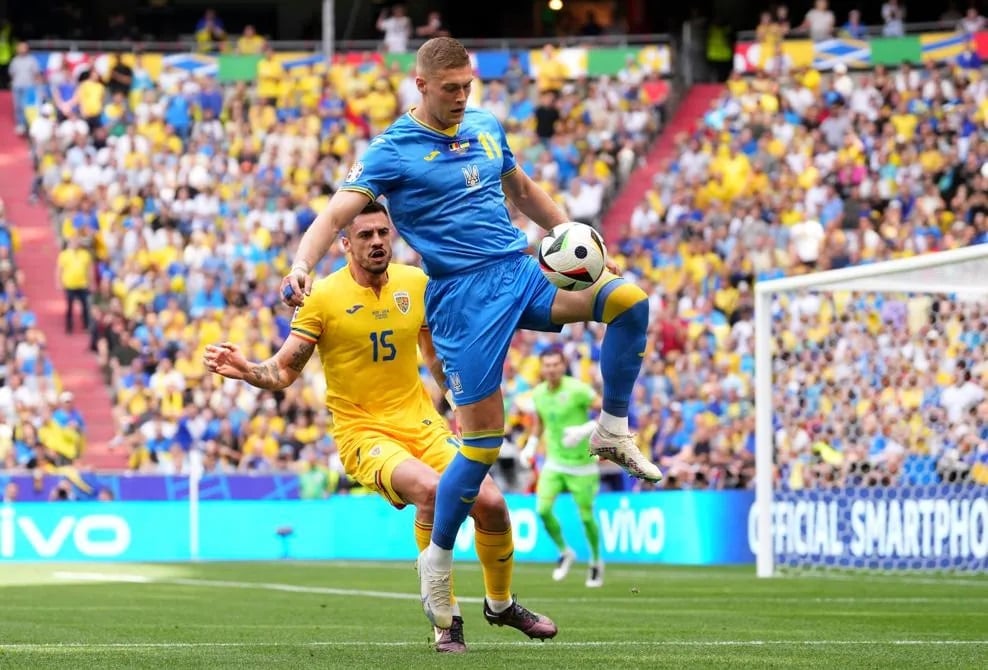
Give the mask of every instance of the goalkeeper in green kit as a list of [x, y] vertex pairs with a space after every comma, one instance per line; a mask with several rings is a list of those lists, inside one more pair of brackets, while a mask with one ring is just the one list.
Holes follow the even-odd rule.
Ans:
[[545, 445], [545, 460], [537, 482], [537, 511], [547, 532], [561, 553], [552, 576], [556, 582], [565, 578], [576, 559], [575, 552], [566, 545], [560, 524], [553, 512], [554, 502], [561, 493], [570, 492], [578, 510], [589, 546], [591, 559], [585, 585], [590, 588], [603, 586], [603, 564], [600, 558], [598, 526], [594, 516], [593, 505], [600, 486], [600, 477], [596, 457], [590, 454], [588, 439], [595, 425], [589, 415], [600, 403], [593, 388], [567, 374], [565, 357], [560, 349], [548, 349], [540, 355], [542, 382], [533, 389], [534, 419], [532, 431], [520, 456], [523, 465], [531, 466], [541, 441]]

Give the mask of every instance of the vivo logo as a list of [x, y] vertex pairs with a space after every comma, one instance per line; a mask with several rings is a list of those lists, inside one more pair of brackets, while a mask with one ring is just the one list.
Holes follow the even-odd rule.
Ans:
[[[61, 517], [48, 536], [42, 532], [30, 517], [17, 515], [14, 507], [0, 507], [0, 558], [57, 557], [67, 542], [82, 556], [94, 558], [108, 558], [121, 556], [131, 544], [131, 531], [125, 519], [116, 515], [104, 514], [95, 514], [78, 517], [68, 515]], [[28, 556], [26, 551], [18, 552], [18, 548], [25, 545], [30, 547], [32, 556]]]
[[664, 546], [665, 534], [665, 522], [663, 512], [657, 508], [644, 508], [636, 511], [632, 509], [627, 498], [622, 497], [618, 509], [612, 512], [600, 511], [599, 516], [603, 546], [608, 553], [624, 553], [656, 555], [660, 554]]

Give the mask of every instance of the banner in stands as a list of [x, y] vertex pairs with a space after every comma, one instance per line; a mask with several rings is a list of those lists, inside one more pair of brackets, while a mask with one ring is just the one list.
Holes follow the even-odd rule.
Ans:
[[988, 33], [984, 32], [971, 35], [954, 32], [938, 32], [894, 38], [875, 38], [860, 40], [840, 37], [814, 43], [809, 40], [787, 40], [777, 46], [754, 42], [740, 42], [735, 45], [734, 70], [743, 73], [752, 73], [765, 69], [778, 69], [778, 58], [787, 70], [812, 66], [820, 70], [832, 70], [839, 62], [850, 68], [868, 68], [877, 65], [895, 66], [904, 62], [921, 63], [930, 60], [942, 63], [956, 60], [968, 48], [981, 59], [988, 59]]
[[[199, 558], [207, 560], [274, 560], [282, 558], [317, 560], [413, 560], [417, 554], [413, 533], [414, 508], [397, 511], [378, 497], [340, 496], [320, 501], [275, 501], [205, 502], [199, 505]], [[0, 505], [0, 561], [181, 561], [190, 559], [190, 505], [177, 502], [81, 502], [73, 503], [20, 503]], [[751, 492], [674, 491], [651, 493], [600, 495], [595, 508], [604, 560], [616, 563], [722, 564], [752, 563], [753, 557], [746, 532], [748, 512], [754, 502]], [[545, 532], [536, 513], [534, 496], [508, 496], [514, 529], [516, 560], [555, 562], [558, 552]], [[584, 561], [588, 557], [577, 509], [568, 495], [557, 500], [557, 513], [567, 539]], [[472, 525], [468, 520], [457, 539], [456, 554], [461, 559], [475, 559]]]
[[[615, 76], [631, 63], [645, 71], [667, 75], [671, 73], [670, 50], [669, 45], [651, 45], [642, 47], [598, 48], [566, 48], [553, 51], [552, 58], [563, 64], [568, 78], [587, 76]], [[164, 87], [171, 82], [194, 76], [218, 77], [223, 82], [255, 80], [260, 56], [218, 55], [192, 53], [166, 54], [145, 53], [141, 55], [140, 67]], [[543, 50], [483, 50], [471, 52], [471, 59], [481, 79], [489, 80], [502, 77], [512, 55], [517, 55], [522, 70], [536, 78], [547, 56]], [[72, 52], [33, 52], [43, 71], [50, 74], [68, 67], [75, 76], [95, 66], [101, 74], [106, 75], [112, 64], [113, 55]], [[347, 65], [358, 68], [369, 65], [379, 65], [405, 72], [414, 64], [414, 54], [383, 54], [376, 52], [352, 52], [336, 55], [333, 65]], [[304, 68], [324, 69], [326, 62], [322, 54], [309, 52], [277, 52], [275, 56], [287, 73]], [[133, 67], [135, 63], [133, 54], [122, 54], [123, 60]]]

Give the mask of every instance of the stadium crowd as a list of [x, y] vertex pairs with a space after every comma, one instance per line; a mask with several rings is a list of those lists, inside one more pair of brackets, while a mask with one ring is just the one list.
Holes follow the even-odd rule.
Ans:
[[[49, 75], [50, 98], [42, 94], [25, 114], [38, 173], [37, 194], [51, 207], [66, 249], [87, 251], [70, 257], [81, 264], [96, 260], [83, 289], [89, 298], [91, 345], [114, 396], [119, 433], [116, 447], [128, 451], [132, 471], [170, 473], [187, 471], [189, 449], [203, 447], [208, 471], [266, 472], [331, 465], [334, 448], [326, 433], [321, 370], [314, 360], [301, 382], [282, 394], [260, 393], [248, 386], [205, 375], [200, 362], [204, 345], [226, 339], [242, 344], [253, 359], [267, 358], [288, 333], [289, 314], [280, 306], [276, 290], [298, 240], [368, 140], [414, 103], [416, 92], [410, 75], [370, 57], [361, 63], [284, 69], [270, 52], [258, 65], [258, 83], [222, 86], [210, 77], [164, 77], [151, 82], [140, 61], [111, 60], [104, 70], [68, 66]], [[627, 177], [658, 126], [660, 98], [639, 96], [643, 75], [634, 70], [619, 79], [563, 81], [550, 68], [535, 82], [519, 71], [514, 60], [503, 80], [475, 84], [472, 103], [487, 107], [503, 121], [517, 159], [576, 219], [595, 222], [620, 181]], [[336, 248], [316, 272], [328, 273], [346, 262]], [[395, 260], [416, 263], [416, 255], [399, 242]], [[519, 221], [536, 240], [534, 227]]]
[[[752, 284], [760, 280], [988, 242], [988, 89], [981, 68], [931, 64], [852, 75], [842, 66], [827, 74], [806, 67], [780, 77], [734, 75], [695, 133], [681, 138], [680, 149], [636, 211], [620, 250], [630, 268], [656, 295], [655, 352], [642, 382], [657, 409], [644, 414], [643, 436], [654, 435], [651, 447], [674, 477], [733, 485], [751, 476], [753, 351]], [[983, 389], [987, 376], [984, 310], [977, 304], [956, 303], [942, 296], [822, 294], [781, 296], [776, 302], [773, 325], [775, 358], [774, 409], [779, 486], [797, 487], [967, 480], [988, 481], [988, 407]]]
[[0, 199], [0, 469], [37, 468], [51, 470], [72, 463], [84, 448], [85, 421], [75, 407], [73, 394], [62, 390], [60, 381], [47, 352], [46, 339], [21, 289], [25, 273], [15, 265], [15, 255], [20, 243], [16, 228], [7, 218], [5, 204]]
[[[257, 359], [267, 358], [287, 334], [288, 318], [275, 291], [297, 241], [369, 137], [415, 101], [409, 75], [374, 62], [283, 71], [270, 59], [261, 63], [257, 85], [220, 86], [208, 78], [174, 79], [134, 91], [90, 73], [76, 88], [61, 79], [58, 104], [40, 104], [29, 132], [38, 167], [39, 191], [55, 212], [63, 238], [93, 252], [91, 343], [115, 396], [119, 449], [126, 449], [135, 472], [184, 472], [192, 446], [203, 447], [208, 471], [325, 473], [337, 468], [321, 402], [324, 384], [316, 361], [285, 394], [272, 394], [204, 375], [199, 362], [205, 344], [229, 338]], [[668, 474], [663, 488], [743, 488], [753, 485], [754, 458], [752, 285], [763, 279], [988, 241], [988, 144], [982, 139], [988, 120], [988, 88], [978, 69], [931, 66], [859, 74], [802, 69], [779, 77], [731, 78], [725, 91], [663, 169], [610, 254], [652, 295], [650, 350], [635, 395], [632, 418], [643, 449], [650, 449]], [[987, 373], [981, 309], [921, 297], [834, 296], [787, 296], [776, 305], [776, 422], [780, 485], [796, 487], [985, 477], [988, 408], [979, 382]], [[632, 70], [615, 79], [569, 81], [510, 76], [475, 87], [474, 101], [501, 117], [520, 163], [578, 220], [594, 222], [657, 128], [656, 100], [643, 98], [643, 78]], [[595, 368], [602, 331], [595, 325], [572, 325], [559, 336], [519, 332], [506, 365], [505, 401], [511, 417], [500, 472], [509, 488], [527, 486], [514, 464], [514, 445], [523, 441], [529, 425], [529, 390], [538, 380], [538, 353], [549, 345], [563, 345], [574, 374], [600, 386]], [[316, 272], [327, 273], [345, 262], [336, 248]], [[515, 212], [515, 222], [536, 241], [540, 231]], [[415, 254], [399, 242], [395, 260], [415, 263]], [[625, 488], [632, 484], [615, 475], [608, 485]], [[320, 475], [313, 480], [334, 487], [337, 478]], [[132, 81], [145, 81], [136, 62]]]

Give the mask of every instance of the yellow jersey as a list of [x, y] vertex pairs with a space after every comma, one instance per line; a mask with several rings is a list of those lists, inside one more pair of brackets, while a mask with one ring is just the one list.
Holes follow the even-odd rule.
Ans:
[[92, 256], [90, 252], [84, 249], [72, 249], [66, 248], [60, 252], [57, 258], [57, 264], [62, 288], [70, 290], [89, 289], [92, 264]]
[[420, 331], [426, 329], [425, 300], [426, 274], [419, 268], [393, 263], [388, 268], [388, 280], [378, 295], [370, 288], [358, 285], [347, 266], [315, 282], [303, 305], [297, 309], [291, 324], [291, 334], [317, 345], [326, 380], [326, 404], [333, 417], [333, 435], [339, 443], [358, 431], [374, 430], [403, 439], [414, 439], [435, 429], [443, 420], [435, 409], [419, 374], [417, 347]]

